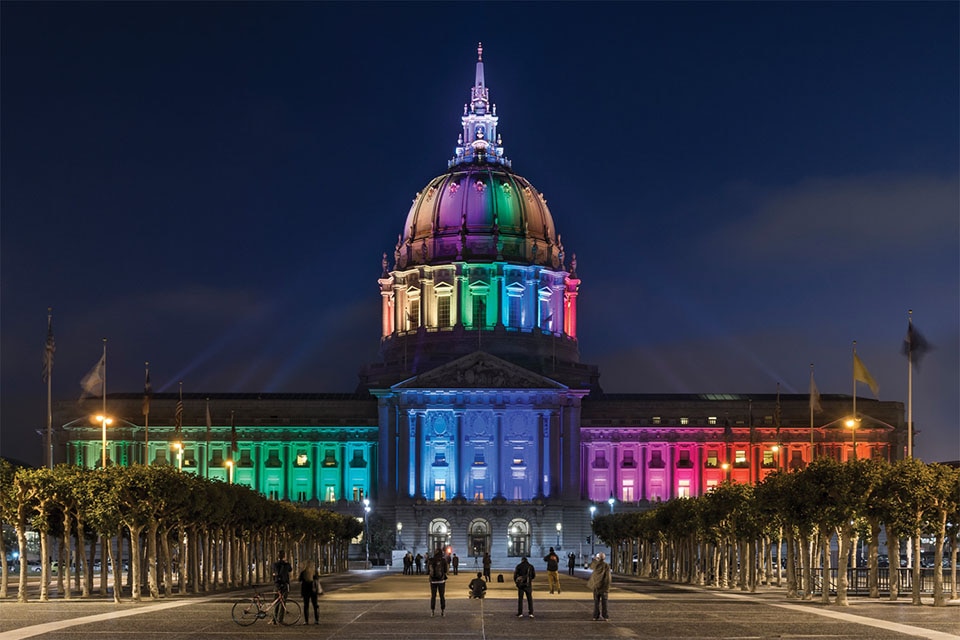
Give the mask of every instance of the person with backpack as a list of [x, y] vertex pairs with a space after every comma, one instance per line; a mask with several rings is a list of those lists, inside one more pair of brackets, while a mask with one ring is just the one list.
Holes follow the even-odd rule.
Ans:
[[533, 565], [529, 563], [527, 557], [523, 556], [521, 561], [516, 567], [514, 573], [514, 581], [517, 587], [518, 593], [518, 618], [523, 617], [523, 601], [525, 595], [527, 602], [528, 617], [534, 618], [533, 608], [532, 589], [532, 584], [536, 574]]
[[307, 561], [299, 576], [301, 587], [301, 593], [304, 603], [303, 608], [304, 624], [309, 624], [309, 618], [310, 604], [312, 603], [314, 614], [315, 623], [319, 625], [319, 617], [318, 596], [322, 594], [322, 588], [319, 581], [319, 576], [312, 561]]
[[430, 606], [431, 610], [431, 617], [435, 616], [436, 601], [439, 594], [441, 617], [445, 616], [445, 584], [448, 574], [448, 565], [446, 559], [444, 558], [442, 550], [438, 549], [433, 557], [427, 561], [427, 574], [430, 582], [431, 596]]
[[544, 558], [546, 565], [548, 579], [548, 583], [550, 588], [550, 593], [553, 594], [555, 589], [557, 594], [560, 594], [559, 568], [559, 564], [560, 560], [553, 547], [550, 547], [549, 552]]

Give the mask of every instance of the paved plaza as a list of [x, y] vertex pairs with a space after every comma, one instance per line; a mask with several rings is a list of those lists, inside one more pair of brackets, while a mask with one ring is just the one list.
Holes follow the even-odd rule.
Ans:
[[[910, 606], [909, 596], [895, 603], [853, 597], [848, 608], [786, 599], [782, 588], [761, 588], [756, 594], [696, 587], [685, 587], [654, 581], [617, 578], [610, 599], [609, 622], [592, 621], [592, 597], [585, 585], [586, 572], [579, 571], [577, 577], [561, 576], [562, 594], [549, 594], [543, 572], [535, 582], [534, 617], [517, 618], [516, 590], [510, 582], [510, 573], [504, 569], [505, 583], [492, 582], [483, 601], [467, 599], [467, 583], [476, 573], [466, 571], [448, 581], [446, 616], [430, 617], [428, 584], [425, 576], [407, 576], [379, 571], [357, 571], [325, 578], [320, 624], [278, 628], [260, 620], [250, 627], [240, 627], [231, 620], [231, 603], [253, 590], [174, 598], [136, 603], [127, 600], [117, 606], [104, 599], [18, 603], [10, 599], [0, 602], [0, 640], [35, 638], [70, 640], [111, 640], [189, 638], [293, 638], [360, 640], [377, 638], [393, 640], [447, 638], [469, 640], [543, 638], [588, 640], [606, 638], [728, 638], [933, 639], [960, 638], [960, 601], [943, 608]], [[296, 582], [291, 592], [299, 593]]]

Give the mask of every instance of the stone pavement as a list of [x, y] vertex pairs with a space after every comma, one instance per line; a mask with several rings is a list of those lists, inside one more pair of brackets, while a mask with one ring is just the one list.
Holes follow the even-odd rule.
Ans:
[[118, 605], [102, 600], [57, 600], [19, 604], [9, 599], [0, 602], [0, 640], [40, 637], [50, 640], [110, 640], [226, 637], [230, 638], [293, 637], [360, 640], [378, 638], [421, 640], [436, 638], [493, 639], [546, 638], [588, 640], [604, 638], [789, 638], [925, 638], [941, 640], [960, 638], [960, 600], [945, 608], [913, 607], [907, 597], [894, 602], [852, 598], [849, 608], [786, 599], [782, 588], [761, 588], [756, 594], [676, 585], [647, 580], [616, 578], [610, 597], [610, 622], [592, 622], [592, 597], [584, 585], [588, 572], [579, 571], [576, 578], [561, 574], [562, 594], [548, 593], [545, 572], [538, 574], [534, 594], [534, 619], [516, 617], [516, 590], [510, 581], [512, 570], [493, 570], [493, 575], [504, 573], [505, 583], [490, 582], [484, 601], [467, 599], [467, 584], [476, 572], [462, 572], [448, 581], [446, 616], [430, 618], [428, 581], [425, 576], [406, 576], [377, 569], [325, 577], [320, 626], [274, 627], [260, 621], [250, 627], [239, 627], [230, 620], [230, 604], [253, 590], [132, 603], [128, 600]]

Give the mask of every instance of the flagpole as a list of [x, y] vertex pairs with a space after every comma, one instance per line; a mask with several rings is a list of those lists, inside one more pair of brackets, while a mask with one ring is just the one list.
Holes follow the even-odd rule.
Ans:
[[854, 360], [853, 379], [853, 400], [852, 405], [853, 419], [856, 420], [856, 353], [856, 341], [854, 340], [852, 344], [852, 351]]
[[106, 401], [106, 373], [107, 339], [103, 337], [103, 353], [102, 358], [103, 364], [101, 374], [102, 413], [103, 418], [102, 423], [102, 469], [106, 470], [107, 456], [106, 433], [106, 427], [108, 423]]
[[[907, 458], [912, 458], [913, 423], [912, 416], [912, 361], [913, 345], [909, 344], [907, 349], [908, 365], [908, 392], [907, 415], [908, 436], [907, 443]], [[912, 308], [908, 312], [908, 336], [912, 336]]]
[[54, 465], [53, 450], [52, 425], [52, 370], [54, 345], [52, 327], [52, 307], [48, 307], [48, 335], [45, 350], [46, 359], [45, 363], [46, 367], [47, 397], [47, 410], [46, 453], [48, 460], [48, 467], [52, 470]]
[[808, 402], [810, 414], [810, 434], [811, 456], [811, 460], [815, 458], [814, 447], [815, 449], [814, 436], [814, 405], [812, 396], [815, 382], [814, 381], [814, 364], [810, 363], [810, 391], [811, 397]]
[[152, 391], [149, 380], [149, 362], [145, 361], [145, 378], [144, 401], [144, 422], [145, 436], [144, 461], [146, 466], [150, 466], [149, 451], [149, 406], [150, 400], [149, 395]]

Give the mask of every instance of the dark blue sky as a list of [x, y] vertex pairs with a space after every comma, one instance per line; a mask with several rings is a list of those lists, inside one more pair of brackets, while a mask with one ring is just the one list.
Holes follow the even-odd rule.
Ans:
[[0, 448], [3, 454], [40, 463], [47, 390], [39, 375], [48, 306], [55, 308], [54, 398], [72, 399], [108, 338], [108, 391], [139, 391], [147, 359], [156, 390], [197, 392], [354, 390], [360, 365], [377, 359], [380, 255], [391, 252], [414, 194], [447, 166], [473, 79], [476, 42], [483, 40], [486, 78], [513, 168], [544, 192], [568, 253], [578, 255], [581, 359], [599, 365], [606, 391], [773, 393], [779, 381], [787, 392], [806, 393], [811, 362], [822, 393], [852, 392], [851, 341], [880, 386], [880, 399], [906, 401], [906, 361], [899, 353], [909, 310], [935, 349], [914, 379], [918, 455], [928, 461], [959, 458], [960, 262], [958, 3], [482, 3], [430, 4], [4, 3], [0, 6], [0, 327]]

